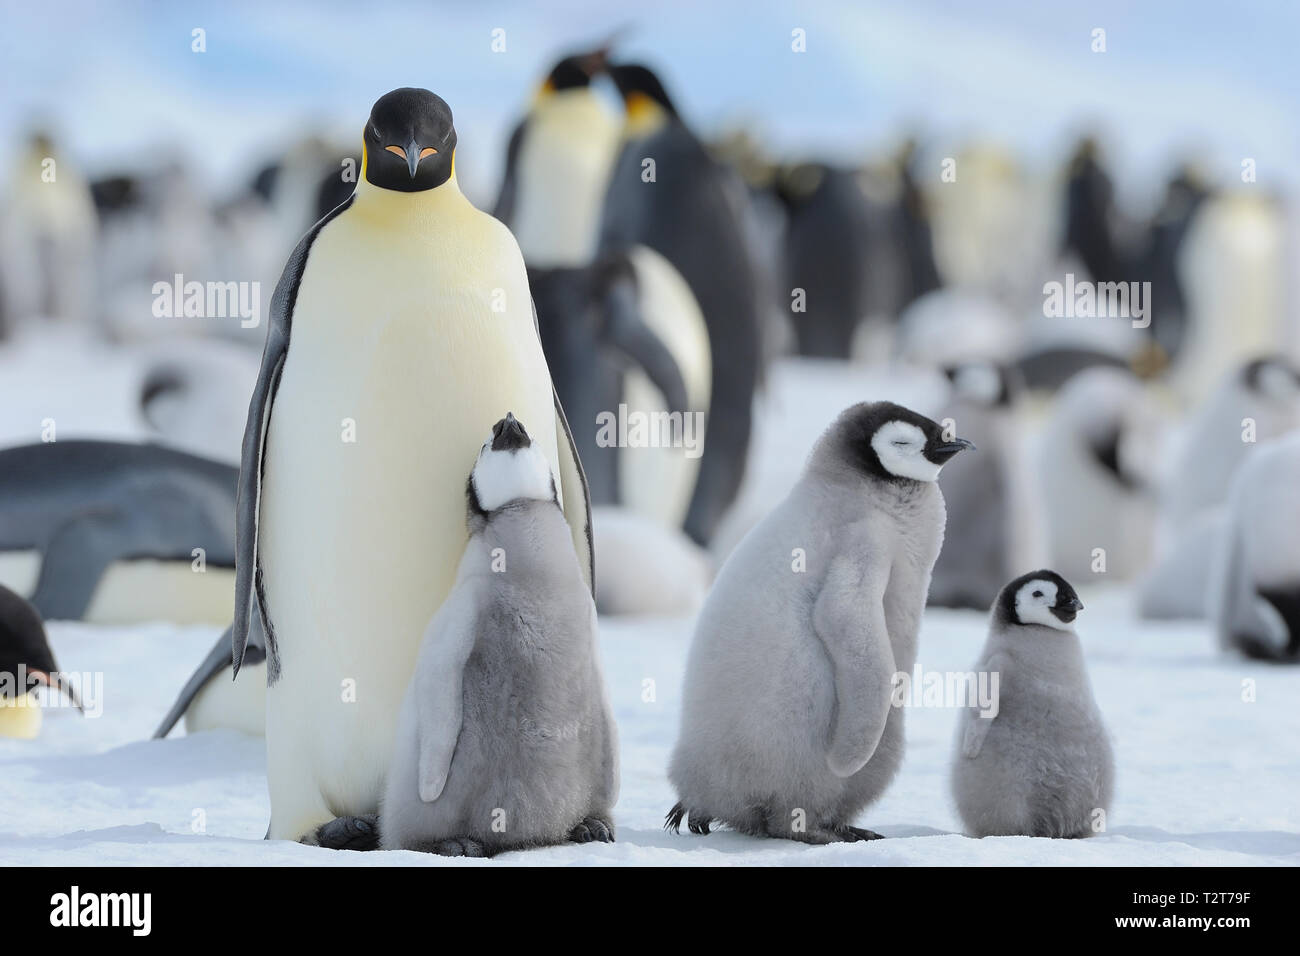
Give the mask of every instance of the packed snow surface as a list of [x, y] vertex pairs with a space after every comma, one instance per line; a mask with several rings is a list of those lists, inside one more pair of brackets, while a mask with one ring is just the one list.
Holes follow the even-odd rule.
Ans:
[[[0, 739], [0, 863], [55, 865], [712, 865], [1235, 865], [1300, 863], [1300, 705], [1300, 670], [1241, 661], [1221, 655], [1206, 624], [1153, 624], [1136, 620], [1130, 588], [1077, 582], [1086, 606], [1078, 622], [1094, 690], [1113, 736], [1117, 761], [1117, 792], [1105, 832], [1084, 841], [964, 837], [949, 794], [948, 775], [957, 710], [940, 706], [909, 707], [905, 765], [887, 793], [856, 821], [887, 836], [883, 841], [815, 847], [718, 831], [706, 837], [663, 832], [663, 815], [676, 799], [664, 773], [675, 736], [683, 672], [693, 620], [602, 618], [600, 641], [621, 738], [622, 776], [615, 845], [575, 845], [505, 854], [490, 861], [441, 858], [413, 852], [340, 852], [263, 839], [269, 815], [263, 740], [224, 730], [150, 741], [155, 725], [216, 636], [216, 630], [156, 624], [110, 629], [57, 621], [49, 626], [52, 643], [64, 671], [102, 673], [101, 715], [84, 718], [70, 708], [48, 708], [37, 740]], [[887, 397], [925, 410], [932, 399], [919, 384], [866, 373], [850, 366], [786, 362], [776, 367], [760, 405], [750, 479], [732, 522], [735, 536], [787, 492], [811, 443], [837, 411], [857, 400]], [[925, 672], [967, 671], [986, 637], [984, 614], [933, 610], [924, 615], [918, 661]], [[130, 433], [121, 422], [97, 421], [80, 432]], [[14, 439], [26, 429], [13, 420], [0, 423]]]

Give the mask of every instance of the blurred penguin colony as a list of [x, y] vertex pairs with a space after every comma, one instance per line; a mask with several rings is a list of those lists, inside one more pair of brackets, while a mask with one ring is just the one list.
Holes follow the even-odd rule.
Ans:
[[[461, 162], [497, 149], [506, 157], [498, 195], [476, 200], [511, 229], [525, 260], [545, 357], [591, 488], [599, 609], [608, 614], [688, 614], [697, 609], [726, 553], [761, 516], [743, 506], [753, 435], [770, 402], [774, 367], [796, 365], [863, 377], [862, 399], [933, 395], [931, 404], [908, 402], [979, 447], [942, 472], [948, 525], [928, 603], [987, 612], [1007, 580], [1047, 565], [1081, 588], [1126, 582], [1143, 617], [1207, 619], [1225, 644], [1264, 659], [1300, 660], [1300, 387], [1296, 322], [1285, 298], [1287, 201], [1232, 169], [1170, 168], [1164, 189], [1144, 209], [1125, 208], [1111, 177], [1105, 142], [1084, 138], [1050, 170], [1033, 170], [993, 142], [976, 141], [949, 157], [910, 140], [855, 165], [768, 154], [746, 129], [706, 129], [677, 108], [672, 79], [603, 48], [564, 56], [519, 99], [522, 115], [507, 143], [476, 143]], [[297, 240], [355, 189], [361, 144], [309, 138], [268, 154], [246, 187], [214, 199], [181, 161], [133, 167], [89, 179], [51, 131], [36, 131], [7, 175], [0, 212], [0, 382], [6, 406], [0, 454], [0, 583], [27, 597], [45, 619], [230, 623], [234, 584], [235, 493], [244, 429], [276, 281]]]

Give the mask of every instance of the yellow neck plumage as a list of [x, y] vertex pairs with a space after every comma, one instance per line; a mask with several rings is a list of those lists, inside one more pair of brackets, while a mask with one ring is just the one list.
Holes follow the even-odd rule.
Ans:
[[24, 739], [34, 739], [39, 733], [42, 720], [42, 713], [34, 690], [18, 698], [0, 698], [0, 737]]

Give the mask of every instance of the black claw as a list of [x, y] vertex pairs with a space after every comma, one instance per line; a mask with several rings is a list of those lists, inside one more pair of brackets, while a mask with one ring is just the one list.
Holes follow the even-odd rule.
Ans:
[[670, 830], [676, 833], [680, 831], [680, 826], [686, 811], [682, 803], [678, 801], [665, 816], [664, 830]]
[[692, 812], [688, 819], [688, 829], [692, 834], [701, 835], [709, 835], [712, 818]]
[[884, 839], [883, 835], [867, 829], [847, 826], [842, 828], [840, 832], [845, 838], [847, 842], [854, 842]]

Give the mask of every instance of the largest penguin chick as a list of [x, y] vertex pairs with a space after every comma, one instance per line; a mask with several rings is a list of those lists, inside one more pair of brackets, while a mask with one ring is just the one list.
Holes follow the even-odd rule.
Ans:
[[983, 711], [970, 707], [960, 717], [951, 784], [965, 828], [974, 836], [1007, 835], [1066, 838], [1086, 837], [1094, 831], [1098, 811], [1108, 810], [1113, 790], [1114, 764], [1110, 743], [1090, 687], [1080, 644], [1072, 623], [1083, 606], [1069, 582], [1051, 570], [1040, 570], [1021, 576], [1005, 586], [994, 605], [989, 636], [975, 671], [998, 676], [997, 706]]
[[745, 538], [728, 559], [701, 612], [687, 666], [680, 733], [668, 772], [681, 801], [668, 813], [667, 826], [675, 830], [688, 813], [690, 830], [706, 834], [713, 819], [746, 833], [820, 844], [876, 837], [850, 825], [855, 815], [883, 792], [902, 760], [903, 712], [890, 704], [894, 675], [914, 668], [918, 625], [946, 521], [943, 498], [935, 482], [945, 462], [971, 444], [963, 439], [946, 440], [938, 423], [897, 405], [879, 401], [846, 409], [818, 441], [803, 475], [787, 498]]
[[428, 628], [402, 709], [379, 823], [384, 848], [424, 849], [443, 855], [489, 856], [504, 850], [563, 843], [614, 840], [611, 811], [618, 784], [616, 733], [597, 657], [595, 608], [572, 545], [547, 462], [511, 414], [496, 424], [471, 473], [467, 494], [470, 537], [453, 591]]

